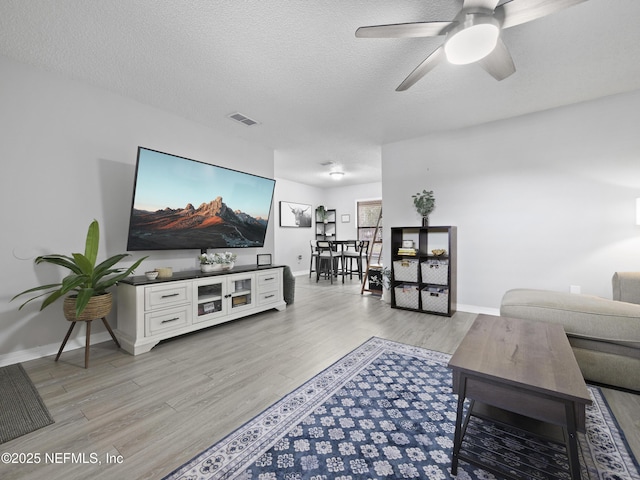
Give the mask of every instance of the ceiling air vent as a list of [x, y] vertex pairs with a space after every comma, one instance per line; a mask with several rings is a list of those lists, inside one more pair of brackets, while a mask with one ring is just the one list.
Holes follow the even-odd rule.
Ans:
[[227, 117], [245, 125], [246, 126], [252, 126], [260, 123], [240, 113], [235, 113], [230, 115]]

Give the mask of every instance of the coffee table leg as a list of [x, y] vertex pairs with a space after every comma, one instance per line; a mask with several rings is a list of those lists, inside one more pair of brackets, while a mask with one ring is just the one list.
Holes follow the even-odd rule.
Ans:
[[[464, 394], [465, 389], [463, 385], [459, 394], [458, 399], [456, 419], [454, 438], [454, 444], [452, 458], [451, 475], [457, 475], [458, 457], [462, 441], [462, 421], [464, 406], [465, 397]], [[465, 379], [461, 379], [461, 383], [466, 383]]]
[[575, 412], [572, 404], [566, 404], [565, 410], [567, 425], [565, 431], [565, 435], [571, 478], [573, 480], [581, 480], [580, 464], [579, 462], [577, 440], [577, 432], [575, 418]]

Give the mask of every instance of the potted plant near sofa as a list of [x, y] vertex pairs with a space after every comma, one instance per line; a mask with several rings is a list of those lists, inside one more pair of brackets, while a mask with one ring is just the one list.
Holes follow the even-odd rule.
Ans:
[[39, 286], [29, 289], [14, 296], [12, 300], [26, 294], [45, 291], [31, 298], [22, 304], [19, 309], [34, 300], [46, 296], [40, 309], [42, 310], [63, 296], [68, 295], [64, 300], [63, 310], [66, 318], [71, 321], [92, 319], [101, 318], [108, 314], [112, 306], [112, 294], [106, 290], [128, 276], [137, 268], [146, 257], [141, 258], [128, 268], [115, 268], [115, 265], [130, 254], [117, 254], [96, 265], [100, 237], [98, 221], [94, 220], [90, 225], [86, 237], [84, 254], [78, 253], [73, 253], [69, 256], [58, 254], [40, 256], [35, 259], [35, 264], [48, 263], [64, 267], [70, 270], [70, 274], [63, 278], [61, 282]]

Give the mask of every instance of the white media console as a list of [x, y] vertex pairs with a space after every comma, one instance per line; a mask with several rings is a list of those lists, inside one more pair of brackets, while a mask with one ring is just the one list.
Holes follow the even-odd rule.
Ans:
[[244, 266], [236, 266], [233, 270], [206, 274], [199, 271], [179, 272], [169, 279], [148, 280], [145, 276], [132, 277], [120, 282], [117, 289], [117, 325], [116, 334], [120, 341], [122, 348], [133, 355], [148, 352], [162, 340], [272, 309], [284, 310], [286, 306], [283, 293], [283, 266], [259, 267], [255, 265]]

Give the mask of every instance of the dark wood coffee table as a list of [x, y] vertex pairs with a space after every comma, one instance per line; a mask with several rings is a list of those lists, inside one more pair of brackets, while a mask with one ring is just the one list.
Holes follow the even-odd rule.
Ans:
[[[479, 315], [450, 360], [449, 365], [453, 372], [453, 390], [458, 396], [458, 400], [451, 473], [456, 476], [459, 459], [501, 474], [506, 473], [483, 463], [479, 458], [465, 453], [461, 448], [468, 420], [473, 415], [481, 415], [485, 418], [511, 417], [511, 423], [517, 428], [526, 428], [522, 419], [534, 419], [536, 425], [551, 424], [561, 428], [566, 446], [571, 478], [580, 480], [580, 471], [576, 433], [585, 431], [585, 406], [592, 401], [564, 330], [560, 325], [484, 315]], [[463, 426], [464, 404], [466, 398], [472, 400]]]

